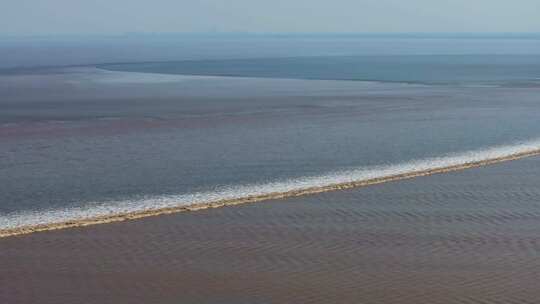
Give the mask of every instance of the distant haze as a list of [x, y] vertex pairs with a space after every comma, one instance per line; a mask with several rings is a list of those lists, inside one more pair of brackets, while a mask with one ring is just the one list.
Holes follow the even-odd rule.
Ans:
[[116, 34], [128, 32], [322, 32], [540, 32], [540, 0], [516, 0], [512, 1], [492, 0], [336, 0], [159, 0], [152, 1], [142, 0], [3, 0], [0, 6], [0, 35], [94, 34]]

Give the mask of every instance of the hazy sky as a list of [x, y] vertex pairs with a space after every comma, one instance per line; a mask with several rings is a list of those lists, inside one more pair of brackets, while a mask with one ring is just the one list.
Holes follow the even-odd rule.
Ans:
[[281, 32], [481, 32], [540, 32], [540, 0], [334, 0], [0, 0], [0, 35], [69, 34], [85, 33], [102, 34], [113, 34], [129, 32], [206, 32], [210, 31]]

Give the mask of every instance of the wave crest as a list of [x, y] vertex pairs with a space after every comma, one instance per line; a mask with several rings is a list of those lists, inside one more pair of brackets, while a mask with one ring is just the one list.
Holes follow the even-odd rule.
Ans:
[[86, 203], [87, 207], [76, 207], [57, 210], [51, 210], [36, 212], [23, 212], [6, 216], [0, 216], [0, 237], [25, 234], [34, 232], [84, 226], [141, 218], [163, 214], [240, 204], [265, 200], [312, 194], [350, 188], [439, 173], [459, 170], [527, 157], [540, 154], [540, 139], [525, 142], [460, 153], [390, 165], [350, 169], [326, 174], [267, 183], [227, 187], [215, 191], [187, 194], [159, 196], [108, 202]]

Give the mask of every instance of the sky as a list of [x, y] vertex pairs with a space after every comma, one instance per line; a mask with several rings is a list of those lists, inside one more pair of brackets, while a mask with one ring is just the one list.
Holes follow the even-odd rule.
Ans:
[[290, 33], [307, 32], [359, 32], [363, 33], [380, 32], [540, 32], [540, 0], [334, 0], [0, 0], [0, 35], [99, 34], [148, 33], [221, 32]]

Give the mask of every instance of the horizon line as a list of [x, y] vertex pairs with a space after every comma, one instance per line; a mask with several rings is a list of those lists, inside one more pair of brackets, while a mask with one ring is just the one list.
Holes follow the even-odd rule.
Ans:
[[148, 38], [171, 37], [177, 36], [182, 37], [236, 37], [240, 36], [249, 37], [300, 37], [304, 36], [323, 37], [327, 37], [331, 36], [338, 37], [392, 37], [423, 38], [529, 38], [540, 38], [540, 32], [459, 32], [461, 31], [453, 32], [448, 31], [442, 32], [417, 32], [413, 31], [409, 32], [260, 32], [238, 31], [201, 31], [199, 32], [129, 32], [107, 33], [66, 33], [14, 34], [0, 33], [0, 39], [42, 39], [75, 38], [122, 38], [143, 37]]

